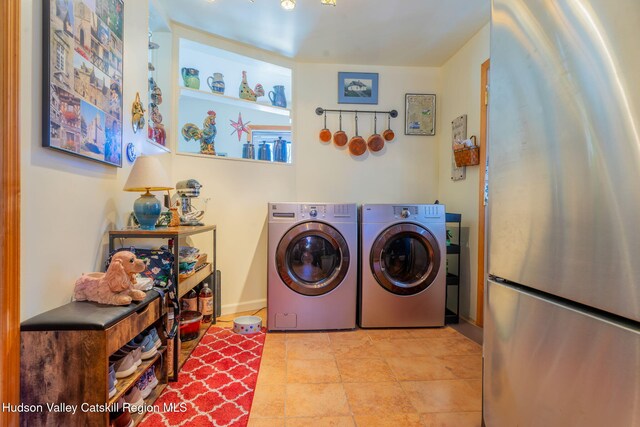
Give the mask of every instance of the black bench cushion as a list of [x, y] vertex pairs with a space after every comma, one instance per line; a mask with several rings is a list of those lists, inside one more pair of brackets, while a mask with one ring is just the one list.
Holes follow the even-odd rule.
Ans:
[[21, 323], [21, 331], [74, 330], [105, 330], [131, 314], [143, 308], [155, 299], [159, 298], [159, 294], [154, 289], [147, 292], [144, 300], [139, 302], [133, 302], [126, 306], [114, 306], [85, 301], [68, 303], [62, 306], [40, 314]]

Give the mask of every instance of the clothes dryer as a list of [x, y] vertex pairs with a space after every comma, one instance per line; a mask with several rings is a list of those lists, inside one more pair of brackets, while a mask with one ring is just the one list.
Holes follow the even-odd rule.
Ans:
[[360, 285], [358, 323], [362, 328], [391, 327], [426, 327], [443, 326], [445, 317], [446, 271], [446, 230], [444, 205], [387, 204], [365, 205], [361, 206], [361, 255], [360, 260], [361, 278]]
[[357, 292], [357, 255], [358, 212], [355, 204], [306, 203], [270, 203], [268, 207], [268, 286], [267, 303], [268, 313], [267, 330], [315, 330], [354, 329], [356, 324]]

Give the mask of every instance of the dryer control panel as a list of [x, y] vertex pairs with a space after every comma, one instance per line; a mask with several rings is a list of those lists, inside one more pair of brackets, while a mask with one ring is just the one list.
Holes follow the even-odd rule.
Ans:
[[408, 204], [404, 205], [398, 204], [364, 204], [362, 207], [362, 223], [374, 223], [394, 221], [401, 221], [425, 223], [440, 222], [445, 223], [445, 205], [423, 204]]
[[316, 204], [310, 205], [312, 204], [300, 204], [300, 219], [325, 219], [327, 216], [327, 209], [326, 205]]

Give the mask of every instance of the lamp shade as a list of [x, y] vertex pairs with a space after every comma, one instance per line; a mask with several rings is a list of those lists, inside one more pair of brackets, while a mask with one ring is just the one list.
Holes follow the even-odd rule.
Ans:
[[169, 190], [174, 188], [171, 184], [170, 180], [158, 158], [153, 156], [147, 156], [141, 155], [136, 160], [123, 189], [125, 191], [137, 192], [152, 191], [160, 191]]

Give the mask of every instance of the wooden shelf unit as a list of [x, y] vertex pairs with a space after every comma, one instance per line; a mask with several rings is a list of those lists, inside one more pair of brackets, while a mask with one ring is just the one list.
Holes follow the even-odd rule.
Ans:
[[[203, 281], [207, 281], [211, 290], [215, 293], [215, 297], [219, 299], [220, 295], [216, 290], [216, 235], [217, 227], [213, 225], [195, 226], [159, 227], [153, 230], [143, 230], [139, 228], [130, 228], [119, 230], [113, 230], [109, 232], [109, 249], [110, 253], [115, 249], [114, 242], [117, 239], [128, 239], [133, 238], [150, 239], [160, 239], [173, 240], [174, 270], [174, 280], [177, 285], [177, 290], [178, 298], [182, 297], [190, 290]], [[208, 232], [212, 232], [212, 252], [210, 262], [190, 276], [183, 279], [179, 279], [179, 239], [185, 237]], [[180, 342], [178, 336], [174, 337], [173, 354], [173, 365], [169, 370], [170, 374], [168, 378], [172, 381], [177, 381], [178, 376], [178, 372], [181, 366], [179, 360], [184, 352], [180, 347]], [[190, 347], [187, 357], [194, 348]]]
[[[24, 427], [39, 426], [109, 426], [109, 412], [82, 410], [82, 405], [106, 405], [114, 403], [132, 387], [150, 366], [155, 365], [159, 385], [145, 401], [145, 405], [151, 405], [167, 381], [167, 367], [162, 355], [166, 352], [166, 339], [159, 333], [163, 342], [158, 354], [141, 364], [134, 373], [127, 377], [118, 379], [115, 395], [109, 399], [109, 356], [147, 328], [154, 327], [160, 332], [165, 322], [166, 304], [156, 291], [149, 291], [145, 300], [125, 306], [108, 306], [90, 302], [72, 302], [24, 321], [21, 326], [21, 401], [28, 405], [42, 405], [42, 411], [20, 413], [20, 425]], [[61, 404], [76, 405], [76, 413], [49, 411], [46, 404]]]
[[211, 263], [205, 263], [203, 267], [198, 270], [190, 276], [184, 279], [179, 279], [178, 293], [178, 297], [181, 298], [188, 292], [212, 274], [214, 270]]

